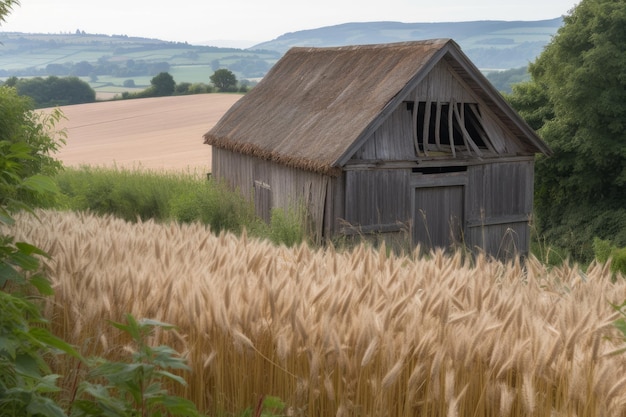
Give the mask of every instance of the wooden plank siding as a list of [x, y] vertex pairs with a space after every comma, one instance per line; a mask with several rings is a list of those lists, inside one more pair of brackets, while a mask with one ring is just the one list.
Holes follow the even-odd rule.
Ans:
[[345, 222], [344, 233], [379, 233], [404, 232], [408, 227], [410, 220], [410, 205], [409, 184], [411, 171], [407, 169], [361, 169], [345, 171], [345, 214], [343, 218]]
[[[334, 193], [328, 176], [298, 169], [218, 148], [214, 148], [212, 152], [212, 164], [215, 178], [225, 180], [230, 188], [238, 191], [246, 198], [257, 203], [255, 210], [258, 216], [268, 221], [270, 217], [268, 210], [279, 208], [284, 210], [297, 209], [303, 206], [306, 210], [307, 221], [311, 236], [316, 242], [322, 242], [324, 235], [325, 209], [332, 206], [332, 202], [327, 202], [327, 193]], [[326, 228], [332, 233], [333, 227]], [[262, 195], [255, 195], [255, 191]]]
[[464, 86], [460, 80], [454, 76], [451, 67], [444, 61], [440, 61], [434, 67], [417, 87], [414, 94], [410, 95], [411, 97], [416, 96], [425, 99], [427, 98], [434, 101], [449, 101], [452, 97], [457, 102], [476, 102], [477, 99], [466, 86]]
[[466, 243], [471, 249], [482, 248], [488, 253], [503, 258], [510, 256], [510, 252], [514, 250], [523, 255], [528, 254], [530, 242], [529, 222], [532, 213], [533, 201], [533, 175], [534, 163], [531, 156], [514, 161], [475, 165], [468, 167], [468, 187], [470, 191], [466, 202], [467, 208], [466, 217]]
[[361, 148], [357, 150], [353, 157], [354, 160], [391, 161], [397, 161], [416, 160], [415, 152], [412, 139], [413, 135], [412, 126], [412, 113], [405, 103], [403, 103], [395, 109], [387, 120], [374, 132], [372, 136]]
[[468, 181], [467, 172], [463, 170], [458, 172], [438, 173], [413, 173], [410, 181], [411, 193], [412, 239], [414, 244], [420, 244], [423, 251], [427, 252], [437, 247], [449, 249], [453, 249], [462, 245], [465, 226], [465, 217], [466, 193], [471, 192], [467, 188]]

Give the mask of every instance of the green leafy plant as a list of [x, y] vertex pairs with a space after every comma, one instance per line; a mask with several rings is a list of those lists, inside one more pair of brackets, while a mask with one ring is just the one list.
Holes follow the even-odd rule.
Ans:
[[269, 396], [261, 395], [259, 399], [254, 410], [250, 407], [243, 411], [240, 415], [240, 417], [277, 417], [282, 416], [286, 405], [280, 398], [273, 396]]
[[50, 395], [59, 391], [56, 382], [59, 376], [52, 373], [44, 358], [45, 354], [63, 352], [79, 357], [71, 346], [53, 335], [43, 326], [47, 322], [41, 317], [39, 307], [25, 299], [0, 291], [0, 416], [65, 416], [64, 411]]
[[173, 349], [164, 345], [153, 347], [147, 343], [147, 339], [156, 326], [166, 330], [174, 328], [174, 326], [154, 320], [137, 320], [130, 314], [125, 316], [127, 324], [112, 322], [113, 326], [126, 333], [131, 337], [135, 350], [129, 363], [108, 361], [100, 358], [95, 359], [86, 381], [82, 382], [79, 388], [79, 398], [73, 403], [72, 416], [156, 417], [170, 415], [197, 416], [198, 412], [194, 404], [186, 399], [168, 394], [166, 384], [170, 383], [187, 384], [182, 377], [171, 372], [173, 370], [188, 370], [185, 360]]
[[291, 209], [287, 211], [280, 209], [273, 209], [271, 213], [271, 222], [269, 236], [271, 241], [276, 244], [283, 244], [288, 247], [291, 247], [300, 244], [305, 241], [307, 236], [304, 224], [305, 212], [302, 207], [297, 209]]
[[610, 258], [611, 262], [611, 272], [620, 272], [626, 276], [626, 248], [619, 248], [611, 243], [609, 240], [603, 240], [596, 237], [593, 242], [594, 255], [599, 262], [606, 263]]
[[[44, 251], [26, 242], [18, 242], [11, 236], [0, 230], [0, 416], [65, 416], [64, 412], [53, 396], [59, 389], [56, 384], [59, 375], [53, 374], [45, 359], [49, 355], [63, 352], [79, 358], [78, 353], [68, 344], [51, 334], [37, 302], [39, 297], [52, 295], [52, 287], [40, 269], [40, 257], [47, 257]], [[32, 211], [34, 206], [53, 199], [56, 193], [56, 186], [49, 176], [57, 172], [62, 166], [49, 155], [57, 149], [58, 143], [50, 133], [63, 114], [55, 112], [50, 117], [33, 114], [28, 100], [17, 95], [14, 89], [0, 86], [0, 227], [14, 224], [13, 213], [19, 210]], [[0, 2], [0, 20], [9, 7], [17, 2]]]

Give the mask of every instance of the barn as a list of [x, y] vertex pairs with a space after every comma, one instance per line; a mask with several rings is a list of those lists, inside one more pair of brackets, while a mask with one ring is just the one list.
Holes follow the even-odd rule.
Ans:
[[234, 104], [204, 137], [204, 142], [212, 147], [212, 175], [253, 200], [257, 214], [268, 221], [273, 208], [304, 207], [311, 236], [316, 241], [363, 236], [392, 243], [405, 242], [427, 249], [459, 247], [481, 250], [500, 259], [529, 252], [530, 236], [529, 225], [533, 204], [533, 167], [536, 153], [550, 154], [550, 149], [510, 106], [450, 38], [399, 43], [322, 48], [298, 47], [289, 50], [256, 87]]

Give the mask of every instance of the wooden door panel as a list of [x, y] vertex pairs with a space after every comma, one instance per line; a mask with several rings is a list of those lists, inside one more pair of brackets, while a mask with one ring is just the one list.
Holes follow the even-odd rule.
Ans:
[[448, 248], [462, 242], [463, 218], [463, 186], [457, 186], [433, 187], [415, 188], [414, 210], [413, 217], [413, 243], [420, 243], [424, 249], [429, 250], [435, 247]]

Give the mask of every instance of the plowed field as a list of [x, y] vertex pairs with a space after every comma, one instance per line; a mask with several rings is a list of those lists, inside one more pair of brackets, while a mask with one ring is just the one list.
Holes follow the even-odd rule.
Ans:
[[153, 170], [188, 170], [204, 172], [210, 172], [211, 156], [211, 147], [203, 144], [202, 137], [241, 96], [237, 94], [204, 94], [198, 95], [153, 98], [117, 101], [110, 101], [60, 107], [67, 118], [59, 126], [67, 129], [67, 143], [56, 156], [67, 166], [76, 167], [84, 165], [131, 168], [145, 168]]

